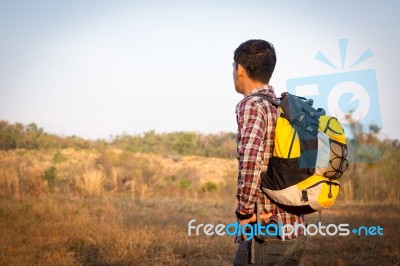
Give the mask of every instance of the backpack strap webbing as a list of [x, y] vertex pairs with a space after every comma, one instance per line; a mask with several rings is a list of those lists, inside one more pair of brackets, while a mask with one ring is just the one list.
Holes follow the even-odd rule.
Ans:
[[[256, 245], [255, 234], [251, 240], [251, 245], [250, 249], [251, 253], [250, 258], [250, 264], [255, 264], [255, 243]], [[261, 199], [257, 198], [255, 210], [256, 214], [256, 218], [257, 230], [259, 232], [259, 228], [258, 228], [260, 224], [260, 200]], [[259, 238], [259, 234], [257, 235]]]
[[280, 102], [279, 98], [275, 99], [272, 98], [265, 94], [255, 94], [252, 96], [258, 96], [266, 100], [272, 104], [273, 106], [278, 107], [280, 106]]

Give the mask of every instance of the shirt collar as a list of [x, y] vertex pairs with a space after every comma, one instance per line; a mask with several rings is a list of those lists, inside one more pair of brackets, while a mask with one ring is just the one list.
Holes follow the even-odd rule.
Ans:
[[266, 84], [266, 85], [259, 87], [256, 88], [252, 90], [250, 95], [259, 94], [265, 94], [272, 98], [276, 98], [275, 91], [274, 93], [274, 88], [270, 85]]

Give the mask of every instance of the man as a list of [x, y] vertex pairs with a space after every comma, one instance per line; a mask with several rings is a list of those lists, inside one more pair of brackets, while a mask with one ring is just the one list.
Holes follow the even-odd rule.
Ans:
[[[276, 98], [273, 87], [268, 85], [276, 64], [276, 56], [274, 46], [265, 40], [250, 40], [241, 44], [234, 52], [233, 77], [235, 88], [237, 92], [244, 95], [244, 99], [240, 101], [236, 107], [236, 114], [238, 126], [237, 139], [237, 156], [239, 164], [236, 214], [239, 224], [256, 223], [256, 213], [259, 209], [261, 223], [266, 226], [271, 223], [284, 225], [305, 224], [304, 217], [290, 214], [271, 202], [263, 193], [260, 187], [261, 181], [261, 173], [266, 172], [269, 159], [272, 155], [274, 142], [275, 126], [277, 116], [275, 107], [263, 98], [254, 94], [265, 94], [272, 98]], [[289, 235], [288, 239], [283, 239], [279, 236], [269, 236], [263, 239], [256, 238], [246, 242], [245, 238], [237, 239], [238, 249], [234, 261], [234, 265], [246, 265], [252, 263], [259, 265], [277, 265], [281, 264], [298, 265], [304, 253], [307, 240], [301, 229]], [[260, 203], [258, 207], [256, 202]]]

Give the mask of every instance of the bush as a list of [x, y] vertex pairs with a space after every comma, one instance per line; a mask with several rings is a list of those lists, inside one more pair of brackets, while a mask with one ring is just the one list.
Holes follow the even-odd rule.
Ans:
[[190, 187], [192, 182], [190, 182], [192, 181], [186, 178], [184, 178], [180, 180], [180, 187], [184, 189], [186, 189]]
[[51, 192], [52, 191], [54, 190], [54, 186], [57, 178], [57, 171], [56, 167], [53, 166], [48, 168], [44, 171], [44, 177]]
[[56, 164], [61, 163], [67, 160], [67, 158], [59, 151], [61, 150], [57, 150], [57, 151], [53, 158], [53, 163]]
[[204, 192], [218, 192], [220, 189], [219, 185], [216, 183], [212, 181], [208, 181], [201, 186], [201, 190]]

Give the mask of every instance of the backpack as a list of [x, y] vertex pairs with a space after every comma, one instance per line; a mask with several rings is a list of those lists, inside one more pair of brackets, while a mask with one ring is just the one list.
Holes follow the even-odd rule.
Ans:
[[332, 206], [337, 198], [340, 187], [338, 180], [348, 167], [346, 137], [342, 126], [335, 117], [325, 115], [325, 111], [321, 108], [316, 109], [312, 108], [313, 100], [300, 97], [284, 92], [281, 98], [275, 100], [264, 94], [256, 94], [277, 107], [278, 115], [276, 123], [273, 154], [269, 161], [267, 172], [261, 174], [261, 188], [266, 195], [279, 206], [286, 211], [298, 215], [312, 213]]

